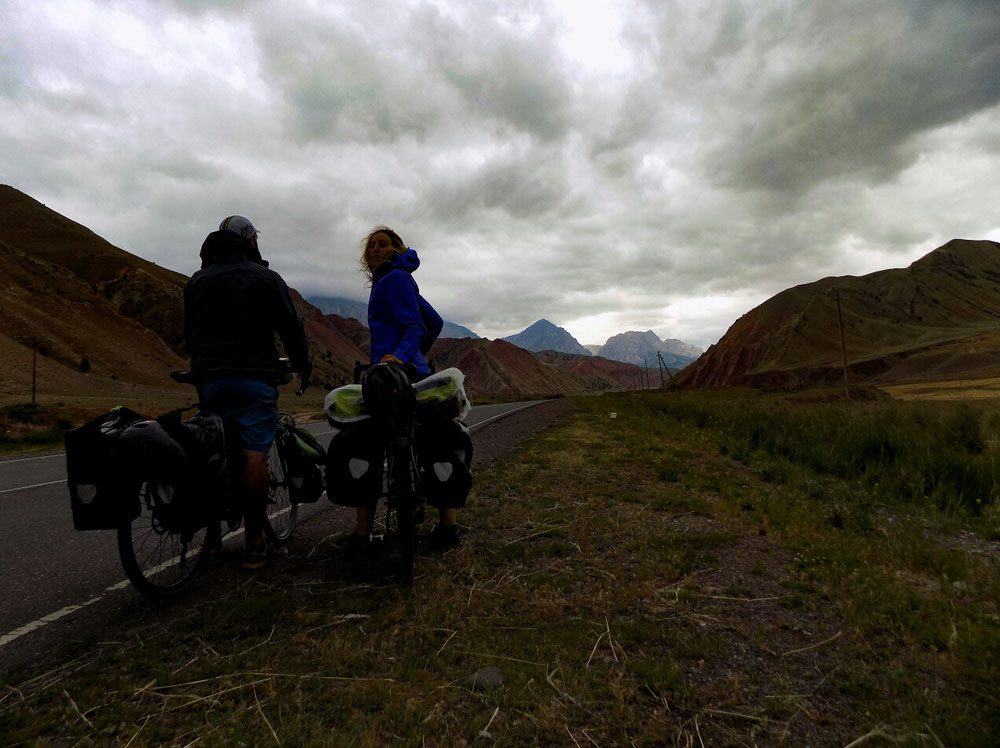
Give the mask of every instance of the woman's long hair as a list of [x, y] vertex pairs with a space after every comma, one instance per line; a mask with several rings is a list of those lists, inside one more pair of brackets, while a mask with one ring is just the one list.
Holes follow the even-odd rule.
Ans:
[[361, 257], [360, 266], [368, 281], [369, 285], [373, 282], [373, 273], [375, 269], [369, 266], [367, 258], [367, 247], [374, 236], [379, 233], [384, 233], [390, 237], [393, 248], [398, 254], [402, 254], [407, 250], [407, 246], [396, 232], [385, 226], [377, 226], [366, 236], [361, 245]]

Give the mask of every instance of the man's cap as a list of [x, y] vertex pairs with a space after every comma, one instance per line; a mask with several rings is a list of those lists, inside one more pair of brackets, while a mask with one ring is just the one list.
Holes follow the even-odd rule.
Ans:
[[252, 238], [255, 234], [259, 233], [249, 219], [239, 215], [233, 215], [226, 218], [220, 223], [219, 230], [232, 232], [246, 239]]

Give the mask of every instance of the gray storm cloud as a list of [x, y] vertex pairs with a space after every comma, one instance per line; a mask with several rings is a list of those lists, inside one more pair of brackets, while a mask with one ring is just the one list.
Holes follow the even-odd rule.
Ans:
[[833, 274], [860, 274], [910, 262], [951, 237], [1000, 238], [998, 169], [1000, 162], [1000, 17], [992, 0], [849, 0], [835, 4], [793, 0], [629, 0], [605, 7], [596, 27], [581, 4], [551, 1], [310, 3], [292, 0], [139, 2], [124, 4], [9, 1], [0, 6], [0, 159], [2, 179], [127, 249], [188, 274], [196, 268], [199, 243], [224, 214], [243, 212], [261, 226], [264, 254], [303, 294], [366, 296], [357, 265], [360, 238], [374, 225], [388, 222], [421, 252], [420, 288], [447, 317], [490, 337], [511, 334], [544, 316], [591, 344], [629, 328], [706, 345], [722, 335], [735, 318], [783, 288]]

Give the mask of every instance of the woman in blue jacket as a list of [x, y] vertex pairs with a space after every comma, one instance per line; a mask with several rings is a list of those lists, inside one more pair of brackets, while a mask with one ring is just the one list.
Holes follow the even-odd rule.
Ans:
[[[431, 373], [425, 357], [442, 329], [443, 319], [421, 295], [412, 274], [419, 266], [420, 262], [415, 250], [408, 248], [396, 232], [384, 226], [378, 226], [368, 235], [363, 244], [362, 269], [371, 282], [368, 315], [371, 343], [371, 363], [411, 364], [416, 370], [418, 380]], [[460, 545], [456, 509], [441, 508], [441, 520], [426, 540], [431, 549], [441, 550]], [[357, 553], [368, 547], [372, 513], [371, 508], [358, 508], [356, 528], [349, 541], [349, 552]]]
[[371, 336], [371, 361], [414, 365], [419, 378], [427, 376], [430, 372], [425, 356], [442, 329], [442, 318], [421, 295], [412, 274], [419, 266], [420, 262], [415, 250], [408, 248], [395, 231], [381, 225], [373, 230], [365, 240], [361, 266], [371, 283], [368, 311], [368, 320]]

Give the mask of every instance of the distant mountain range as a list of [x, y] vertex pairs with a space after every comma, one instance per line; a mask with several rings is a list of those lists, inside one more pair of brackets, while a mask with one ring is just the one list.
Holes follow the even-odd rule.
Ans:
[[[310, 296], [305, 299], [318, 308], [325, 314], [331, 314], [346, 318], [354, 318], [367, 328], [367, 302], [358, 301], [342, 297]], [[480, 337], [473, 331], [459, 324], [444, 320], [442, 331], [439, 337], [446, 338], [471, 338], [476, 339]]]
[[661, 354], [664, 362], [668, 367], [680, 369], [688, 365], [702, 353], [700, 348], [676, 339], [663, 341], [652, 331], [640, 332], [630, 331], [613, 336], [603, 345], [582, 345], [569, 332], [542, 318], [521, 332], [503, 339], [528, 350], [537, 352], [550, 351], [588, 356], [598, 356], [606, 359], [638, 365], [657, 366], [657, 353]]
[[592, 356], [592, 352], [578, 342], [569, 332], [545, 319], [540, 319], [521, 332], [501, 339], [527, 350], [536, 352], [549, 350], [586, 356]]
[[657, 365], [657, 353], [661, 356], [665, 365], [672, 368], [684, 368], [703, 353], [700, 348], [676, 339], [661, 340], [652, 330], [643, 332], [630, 331], [613, 336], [599, 349], [597, 355], [608, 359], [652, 367]]
[[[847, 361], [850, 382], [892, 383], [1000, 377], [1000, 244], [991, 241], [955, 239], [929, 253], [906, 268], [885, 270], [862, 276], [831, 277], [784, 290], [738, 319], [721, 339], [678, 377], [678, 383], [699, 387], [761, 386], [769, 387], [797, 387], [814, 384], [837, 384], [843, 381], [843, 356]], [[844, 348], [842, 353], [837, 309], [843, 325]]]

